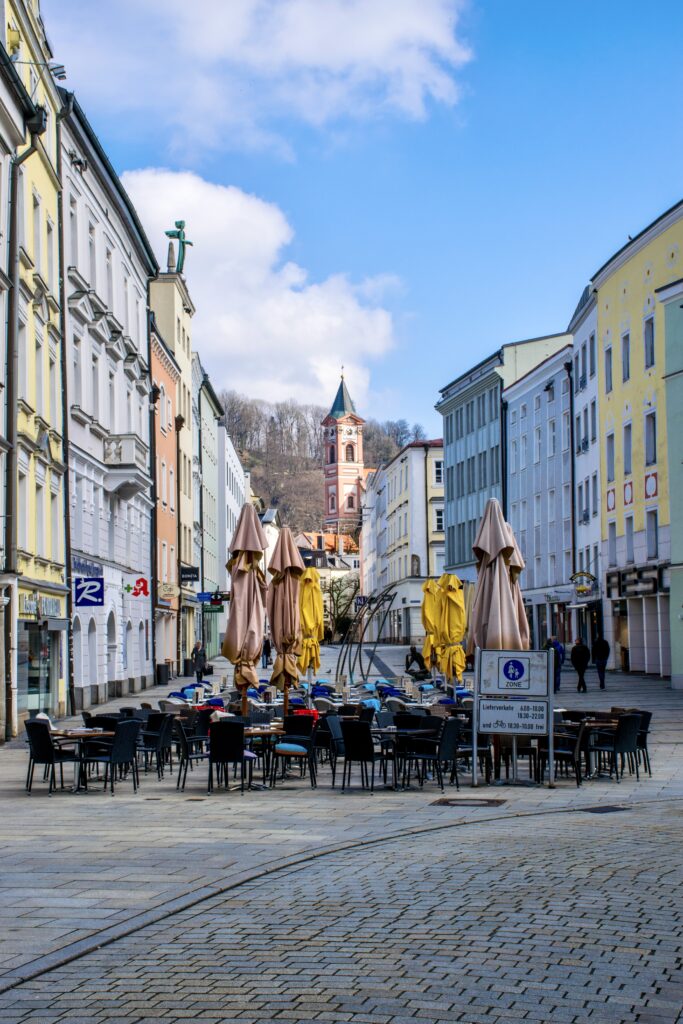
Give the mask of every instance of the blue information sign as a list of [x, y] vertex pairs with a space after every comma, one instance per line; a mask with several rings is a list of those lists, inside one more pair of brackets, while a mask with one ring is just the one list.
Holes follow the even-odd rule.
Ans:
[[104, 605], [104, 577], [87, 578], [83, 577], [75, 577], [74, 582], [75, 606], [80, 607], [95, 607]]

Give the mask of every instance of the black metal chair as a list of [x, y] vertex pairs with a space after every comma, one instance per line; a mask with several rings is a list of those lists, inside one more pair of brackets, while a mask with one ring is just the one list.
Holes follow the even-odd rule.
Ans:
[[214, 766], [216, 773], [216, 783], [219, 787], [222, 777], [225, 781], [225, 787], [229, 788], [229, 770], [231, 765], [239, 765], [241, 772], [241, 792], [244, 793], [245, 773], [245, 766], [249, 768], [248, 779], [251, 786], [253, 760], [257, 759], [256, 755], [245, 749], [245, 727], [244, 723], [228, 719], [211, 722], [209, 738], [209, 755], [208, 794], [213, 793], [213, 772]]
[[615, 730], [611, 732], [598, 730], [594, 735], [591, 752], [599, 758], [603, 757], [609, 760], [609, 771], [610, 777], [615, 771], [616, 781], [620, 783], [620, 776], [618, 758], [621, 766], [621, 778], [623, 778], [625, 760], [628, 759], [629, 771], [635, 770], [636, 777], [639, 782], [638, 753], [638, 736], [640, 728], [641, 717], [640, 713], [630, 713], [619, 716]]
[[48, 721], [34, 720], [25, 721], [25, 726], [29, 748], [29, 762], [26, 783], [26, 791], [31, 794], [35, 764], [43, 766], [45, 770], [44, 779], [49, 778], [49, 794], [56, 790], [56, 765], [60, 770], [60, 787], [64, 789], [63, 770], [64, 763], [71, 763], [78, 764], [80, 760], [79, 752], [72, 746], [68, 747], [55, 744]]
[[315, 744], [316, 723], [314, 717], [310, 715], [285, 715], [283, 721], [284, 735], [278, 739], [273, 748], [270, 769], [270, 784], [274, 787], [280, 767], [284, 776], [287, 764], [294, 762], [298, 763], [302, 778], [308, 768], [311, 788], [317, 788], [317, 778]]
[[[566, 732], [559, 731], [553, 733], [553, 752], [555, 764], [571, 766], [574, 772], [577, 788], [581, 785], [582, 780], [581, 765], [581, 756], [585, 749], [584, 735], [586, 726], [582, 723], [576, 733], [572, 735]], [[543, 737], [539, 744], [538, 753], [538, 780], [542, 783], [544, 778], [546, 765], [549, 759], [549, 749], [547, 737]]]
[[462, 728], [461, 724], [456, 718], [442, 719], [441, 731], [437, 741], [433, 743], [434, 750], [425, 749], [407, 754], [408, 773], [407, 780], [410, 784], [410, 764], [415, 763], [418, 770], [418, 780], [422, 788], [426, 777], [426, 770], [429, 765], [433, 766], [439, 786], [444, 792], [443, 773], [444, 767], [451, 765], [451, 785], [455, 780], [456, 788], [460, 789], [457, 771], [458, 746]]
[[[350, 788], [351, 770], [352, 762], [359, 762], [361, 770], [361, 782], [363, 790], [369, 786], [371, 793], [374, 789], [375, 766], [378, 762], [384, 766], [384, 773], [386, 778], [387, 753], [381, 749], [377, 750], [374, 744], [370, 724], [366, 722], [350, 720], [342, 720], [340, 724], [344, 747], [344, 758], [342, 780], [342, 792], [346, 789], [347, 780]], [[368, 776], [368, 765], [372, 767]], [[393, 765], [395, 770], [395, 761], [391, 761]], [[396, 780], [394, 774], [394, 785]]]
[[203, 749], [194, 749], [191, 738], [187, 738], [183, 722], [177, 718], [173, 723], [173, 734], [178, 746], [179, 754], [178, 774], [176, 786], [184, 791], [188, 768], [201, 761], [209, 759], [209, 753]]
[[115, 778], [118, 773], [123, 775], [124, 769], [129, 771], [132, 779], [134, 792], [138, 791], [139, 779], [137, 761], [137, 741], [141, 723], [135, 719], [123, 719], [116, 724], [115, 733], [108, 752], [101, 750], [93, 750], [87, 743], [82, 755], [82, 760], [84, 767], [94, 763], [105, 765], [104, 786], [106, 792], [108, 780], [112, 795], [115, 791]]
[[163, 778], [165, 765], [168, 760], [171, 774], [173, 770], [172, 752], [174, 715], [160, 713], [151, 715], [147, 722], [147, 726], [141, 730], [140, 735], [141, 740], [137, 752], [143, 756], [145, 771], [149, 768], [150, 759], [154, 758], [157, 775], [159, 779]]

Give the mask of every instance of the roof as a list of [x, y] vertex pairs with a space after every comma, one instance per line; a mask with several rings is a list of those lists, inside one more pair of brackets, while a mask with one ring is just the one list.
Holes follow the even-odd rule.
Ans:
[[329, 418], [340, 419], [348, 415], [357, 415], [355, 408], [344, 379], [342, 376], [338, 390], [328, 416]]
[[387, 469], [406, 452], [412, 449], [421, 449], [425, 450], [432, 448], [438, 449], [443, 447], [443, 439], [430, 439], [428, 440], [414, 441], [405, 445], [390, 459], [384, 464], [383, 468]]
[[608, 268], [630, 249], [637, 247], [646, 234], [673, 215], [680, 215], [683, 211], [683, 201], [679, 201], [665, 211], [637, 234], [631, 238], [604, 263], [592, 276], [591, 281], [594, 283], [596, 279], [602, 275]]
[[[337, 552], [340, 538], [343, 540], [343, 547], [344, 553], [351, 554], [357, 553], [359, 549], [357, 544], [351, 536], [344, 534], [339, 534], [328, 532], [304, 531], [297, 536], [295, 541], [298, 547], [302, 548], [307, 547], [313, 550], [322, 550], [332, 552]], [[323, 547], [321, 548], [319, 542], [319, 538], [323, 538]]]

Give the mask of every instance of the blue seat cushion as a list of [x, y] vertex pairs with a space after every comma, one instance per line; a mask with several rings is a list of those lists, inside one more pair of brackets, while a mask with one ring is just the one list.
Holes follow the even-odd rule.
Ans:
[[308, 752], [306, 748], [298, 744], [284, 742], [286, 743], [280, 743], [275, 746], [275, 752], [278, 754], [295, 754], [306, 755]]
[[257, 755], [249, 750], [245, 750], [243, 754], [244, 758], [250, 760], [255, 760], [257, 759]]

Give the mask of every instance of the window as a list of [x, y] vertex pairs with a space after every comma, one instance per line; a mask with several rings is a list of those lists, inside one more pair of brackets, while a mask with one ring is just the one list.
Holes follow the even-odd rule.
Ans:
[[352, 494], [348, 494], [346, 501], [346, 506], [349, 511], [355, 509], [355, 496]]
[[116, 428], [116, 399], [115, 374], [113, 370], [110, 370], [108, 376], [108, 393], [109, 415], [109, 427], [111, 432], [115, 434]]
[[44, 377], [43, 365], [44, 359], [43, 352], [43, 348], [40, 337], [36, 335], [35, 354], [35, 409], [37, 413], [44, 414]]
[[498, 389], [495, 387], [489, 391], [489, 421], [494, 422], [498, 419], [499, 409], [499, 396]]
[[27, 478], [25, 474], [20, 471], [18, 475], [17, 512], [18, 510], [17, 537], [18, 547], [23, 550], [27, 550], [28, 544], [28, 519]]
[[336, 446], [331, 444], [329, 451], [329, 456], [328, 461], [330, 465], [336, 462]]
[[354, 462], [354, 448], [353, 444], [348, 444], [346, 447], [346, 462]]
[[622, 362], [622, 381], [625, 382], [630, 379], [630, 335], [627, 333], [622, 336], [621, 342]]
[[113, 274], [113, 255], [111, 250], [107, 249], [105, 257], [106, 273], [106, 297], [107, 305], [110, 311], [113, 310], [114, 295]]
[[517, 456], [518, 450], [517, 441], [513, 440], [511, 444], [510, 459], [510, 472], [513, 474], [517, 473], [518, 466], [517, 465]]
[[634, 523], [633, 516], [626, 516], [625, 521], [626, 558], [627, 563], [634, 563]]
[[92, 390], [91, 402], [92, 414], [95, 420], [99, 420], [99, 359], [97, 355], [93, 355], [91, 365], [91, 392]]
[[646, 465], [654, 465], [657, 461], [657, 446], [656, 415], [655, 411], [646, 415], [645, 420], [645, 459]]
[[51, 542], [52, 546], [52, 557], [54, 561], [59, 561], [61, 557], [60, 532], [60, 504], [58, 494], [51, 492], [50, 497]]
[[548, 561], [548, 585], [553, 586], [556, 582], [556, 556], [550, 553]]
[[598, 511], [598, 477], [597, 472], [592, 475], [592, 480], [591, 484], [592, 488], [592, 515], [597, 517]]
[[170, 430], [173, 424], [173, 420], [172, 401], [169, 396], [166, 400], [166, 422]]
[[33, 260], [39, 273], [41, 270], [41, 207], [40, 200], [36, 194], [33, 194], [32, 208], [33, 220]]
[[584, 504], [584, 491], [583, 484], [580, 483], [578, 486], [577, 505], [577, 510], [579, 519], [581, 518], [583, 510]]
[[541, 522], [541, 494], [534, 494], [534, 525], [539, 526]]
[[336, 498], [334, 494], [329, 495], [329, 508], [330, 512], [334, 512], [336, 509]]
[[478, 486], [480, 490], [486, 488], [487, 484], [487, 453], [479, 453], [479, 465], [478, 469], [479, 473]]
[[534, 463], [539, 463], [541, 459], [541, 428], [535, 428], [534, 433]]
[[541, 404], [541, 399], [540, 394], [534, 397], [534, 411], [539, 413]]
[[162, 582], [167, 582], [168, 574], [167, 551], [167, 542], [162, 540], [161, 545], [161, 572]]
[[587, 346], [585, 342], [581, 345], [581, 377], [585, 379], [587, 376]]
[[563, 518], [567, 519], [571, 516], [572, 508], [571, 506], [572, 502], [570, 484], [564, 484], [562, 493], [563, 507]]
[[43, 484], [36, 484], [35, 493], [36, 541], [36, 555], [44, 557], [46, 553], [45, 548], [45, 494]]
[[456, 492], [454, 497], [462, 497], [465, 493], [465, 463], [462, 461], [456, 464]]
[[443, 460], [435, 460], [434, 467], [434, 481], [436, 485], [443, 485]]
[[54, 267], [54, 227], [51, 221], [47, 219], [46, 232], [47, 276], [47, 283], [50, 290], [54, 291], [55, 282]]
[[555, 522], [556, 512], [556, 493], [554, 488], [550, 488], [547, 493], [548, 509], [548, 522]]
[[592, 400], [590, 408], [591, 436], [591, 441], [595, 442], [597, 438], [597, 404], [596, 400]]
[[611, 567], [616, 566], [617, 562], [616, 551], [616, 523], [611, 521], [608, 525], [608, 563]]
[[612, 433], [607, 435], [606, 442], [607, 482], [613, 482], [615, 478], [615, 451], [614, 434]]
[[96, 241], [95, 226], [89, 222], [88, 233], [88, 251], [90, 286], [95, 290], [97, 285], [96, 262]]
[[69, 241], [70, 261], [75, 267], [78, 263], [78, 217], [77, 202], [75, 197], [71, 196], [69, 202]]
[[575, 441], [577, 455], [581, 450], [581, 419], [580, 415], [575, 415]]
[[175, 507], [175, 474], [174, 470], [171, 466], [169, 469], [169, 505], [171, 510], [173, 511]]
[[570, 446], [570, 416], [569, 412], [563, 412], [562, 423], [563, 431], [562, 446], [564, 451], [568, 450]]
[[647, 559], [654, 559], [658, 558], [658, 513], [656, 509], [650, 509], [646, 511], [646, 527]]
[[589, 340], [589, 373], [590, 377], [595, 376], [596, 368], [596, 343], [595, 334], [591, 333]]
[[527, 404], [523, 403], [520, 408], [520, 420], [526, 418], [527, 414]]
[[28, 398], [28, 366], [27, 353], [26, 324], [21, 320], [19, 320], [18, 327], [17, 345], [18, 369], [18, 391], [19, 397]]
[[443, 532], [444, 528], [444, 509], [441, 507], [437, 507], [435, 510], [435, 528], [434, 526], [436, 532]]
[[654, 317], [649, 317], [644, 322], [644, 360], [645, 370], [653, 367], [655, 363], [655, 346], [654, 323]]
[[466, 433], [468, 434], [474, 431], [474, 400], [468, 402], [466, 406]]
[[50, 354], [49, 363], [49, 393], [50, 409], [49, 414], [50, 422], [56, 427], [59, 423], [58, 394], [57, 379], [57, 369], [55, 360]]
[[166, 396], [164, 384], [162, 383], [159, 389], [159, 425], [162, 432], [165, 432], [167, 424], [166, 417]]
[[631, 424], [625, 424], [623, 430], [623, 471], [625, 476], [631, 475], [632, 470], [632, 431]]
[[520, 441], [520, 471], [526, 467], [527, 447], [527, 434], [522, 434]]
[[517, 422], [517, 414], [516, 410], [515, 410], [511, 412], [510, 417], [510, 425], [512, 426], [516, 426]]
[[611, 347], [606, 348], [604, 353], [605, 369], [605, 394], [611, 393], [613, 389], [612, 366], [612, 351]]
[[556, 454], [556, 420], [553, 418], [548, 421], [548, 454], [551, 456]]

